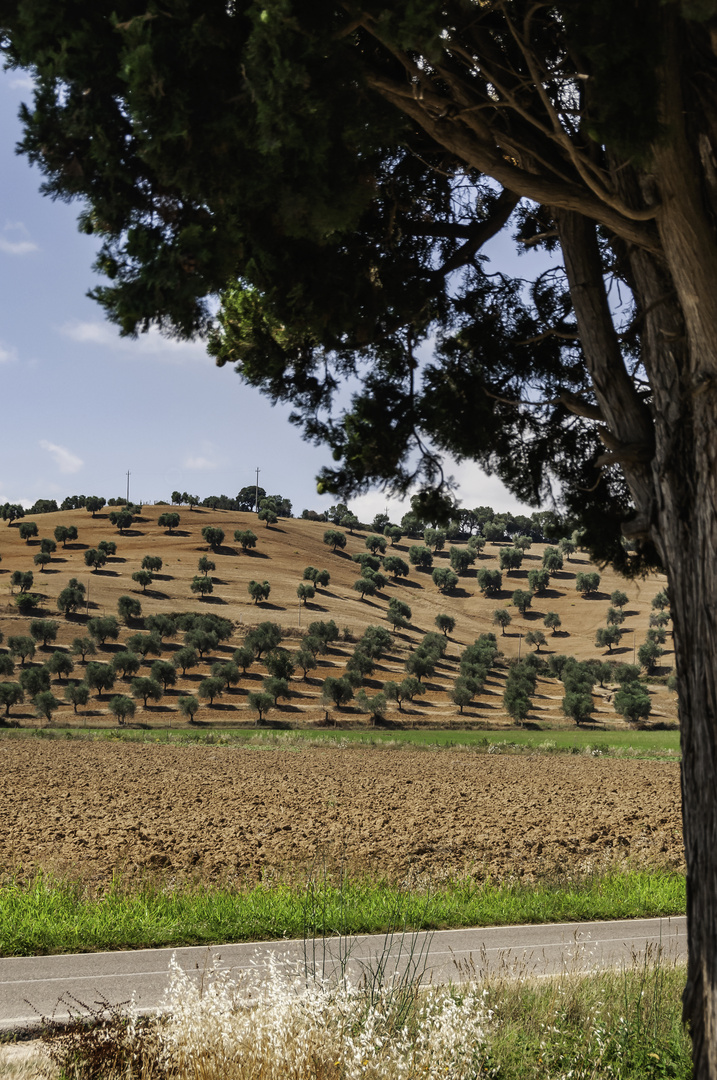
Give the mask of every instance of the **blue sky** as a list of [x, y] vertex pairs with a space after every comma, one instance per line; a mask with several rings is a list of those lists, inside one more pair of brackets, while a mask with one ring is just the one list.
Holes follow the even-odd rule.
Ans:
[[[98, 280], [91, 269], [95, 251], [94, 240], [76, 231], [77, 206], [52, 201], [39, 193], [41, 174], [13, 151], [21, 133], [17, 114], [21, 102], [31, 100], [30, 80], [20, 72], [0, 72], [0, 174], [3, 178], [0, 208], [0, 383], [3, 407], [0, 428], [0, 501], [31, 503], [40, 497], [61, 499], [68, 494], [98, 494], [108, 498], [125, 494], [128, 469], [133, 500], [148, 502], [169, 498], [174, 488], [204, 497], [222, 493], [231, 496], [254, 479], [259, 466], [261, 487], [292, 499], [295, 515], [305, 508], [324, 510], [336, 500], [315, 494], [315, 475], [330, 459], [327, 451], [308, 444], [288, 421], [289, 408], [272, 405], [256, 391], [244, 386], [230, 368], [218, 369], [199, 343], [174, 343], [153, 332], [134, 341], [121, 339], [86, 293]], [[495, 477], [486, 477], [472, 464], [447, 465], [459, 484], [458, 496], [463, 506], [492, 505], [498, 510], [525, 510]], [[349, 503], [362, 520], [386, 508], [396, 521], [408, 508], [377, 490]]]

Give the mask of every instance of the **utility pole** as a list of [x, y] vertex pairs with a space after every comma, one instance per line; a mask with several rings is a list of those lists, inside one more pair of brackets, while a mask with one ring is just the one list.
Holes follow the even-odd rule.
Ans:
[[127, 503], [129, 506], [130, 498], [130, 471], [127, 471]]
[[258, 512], [259, 507], [258, 504], [258, 498], [259, 476], [260, 470], [258, 466], [256, 469], [256, 476], [255, 499], [255, 512], [259, 513]]

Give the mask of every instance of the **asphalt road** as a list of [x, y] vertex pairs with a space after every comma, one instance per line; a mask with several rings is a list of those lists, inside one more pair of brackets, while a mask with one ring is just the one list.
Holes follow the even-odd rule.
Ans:
[[252, 943], [216, 946], [0, 959], [0, 1030], [15, 1030], [35, 1026], [41, 1018], [65, 1019], [82, 1004], [127, 1002], [134, 995], [135, 1004], [141, 1012], [154, 1012], [167, 1002], [170, 960], [173, 954], [182, 968], [199, 980], [211, 969], [226, 970], [255, 986], [264, 976], [267, 956], [273, 954], [288, 978], [304, 979], [308, 970], [329, 978], [345, 965], [349, 978], [356, 981], [382, 963], [388, 976], [411, 965], [423, 981], [446, 982], [489, 974], [545, 976], [565, 970], [580, 971], [631, 964], [646, 954], [673, 960], [686, 959], [686, 919], [673, 918], [590, 923], [576, 923], [454, 930], [417, 934], [388, 940], [383, 935], [341, 939]]

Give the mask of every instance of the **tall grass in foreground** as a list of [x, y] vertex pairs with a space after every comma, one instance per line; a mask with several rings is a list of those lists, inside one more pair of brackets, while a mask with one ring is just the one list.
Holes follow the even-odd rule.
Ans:
[[46, 1036], [51, 1057], [61, 1076], [75, 1080], [150, 1080], [397, 1080], [494, 1077], [500, 1080], [593, 1080], [605, 1077], [628, 1080], [671, 1077], [686, 1080], [691, 1076], [689, 1040], [679, 1021], [679, 994], [685, 971], [649, 962], [623, 973], [571, 974], [537, 982], [514, 977], [491, 982], [422, 988], [414, 981], [398, 1001], [389, 986], [374, 994], [365, 986], [330, 985], [319, 981], [289, 982], [271, 964], [264, 984], [256, 993], [222, 973], [195, 980], [174, 966], [170, 1005], [163, 1017], [149, 1020], [111, 1010], [89, 1029], [80, 1017], [64, 1034]]
[[617, 870], [580, 878], [494, 884], [467, 878], [424, 889], [407, 889], [382, 881], [346, 878], [334, 885], [327, 879], [307, 884], [263, 884], [249, 889], [153, 881], [136, 884], [118, 879], [101, 895], [89, 895], [80, 883], [38, 875], [25, 882], [15, 878], [0, 887], [0, 955], [11, 956], [165, 946], [174, 946], [366, 933], [385, 933], [399, 926], [410, 931], [486, 926], [680, 915], [685, 912], [685, 881], [683, 875], [663, 870]]

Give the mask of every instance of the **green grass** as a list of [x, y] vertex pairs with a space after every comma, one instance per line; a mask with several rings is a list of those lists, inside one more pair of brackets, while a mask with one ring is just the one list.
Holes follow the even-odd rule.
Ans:
[[31, 738], [66, 740], [102, 740], [180, 745], [222, 745], [239, 747], [297, 749], [307, 745], [356, 745], [375, 748], [395, 749], [405, 747], [429, 749], [457, 749], [488, 753], [570, 753], [680, 761], [679, 730], [600, 731], [576, 729], [495, 731], [438, 730], [420, 731], [363, 731], [306, 729], [284, 730], [271, 729], [213, 730], [142, 729], [138, 730], [61, 728], [39, 729], [0, 729], [0, 739]]
[[347, 880], [337, 887], [325, 881], [307, 886], [263, 885], [242, 891], [198, 884], [175, 887], [149, 882], [133, 887], [118, 880], [103, 896], [88, 896], [79, 884], [39, 875], [25, 883], [15, 879], [0, 888], [0, 955], [9, 956], [264, 940], [330, 934], [378, 933], [394, 929], [432, 929], [677, 915], [685, 912], [685, 878], [665, 871], [627, 871], [571, 882], [501, 885], [466, 880], [447, 884], [429, 893], [406, 891], [383, 882]]

